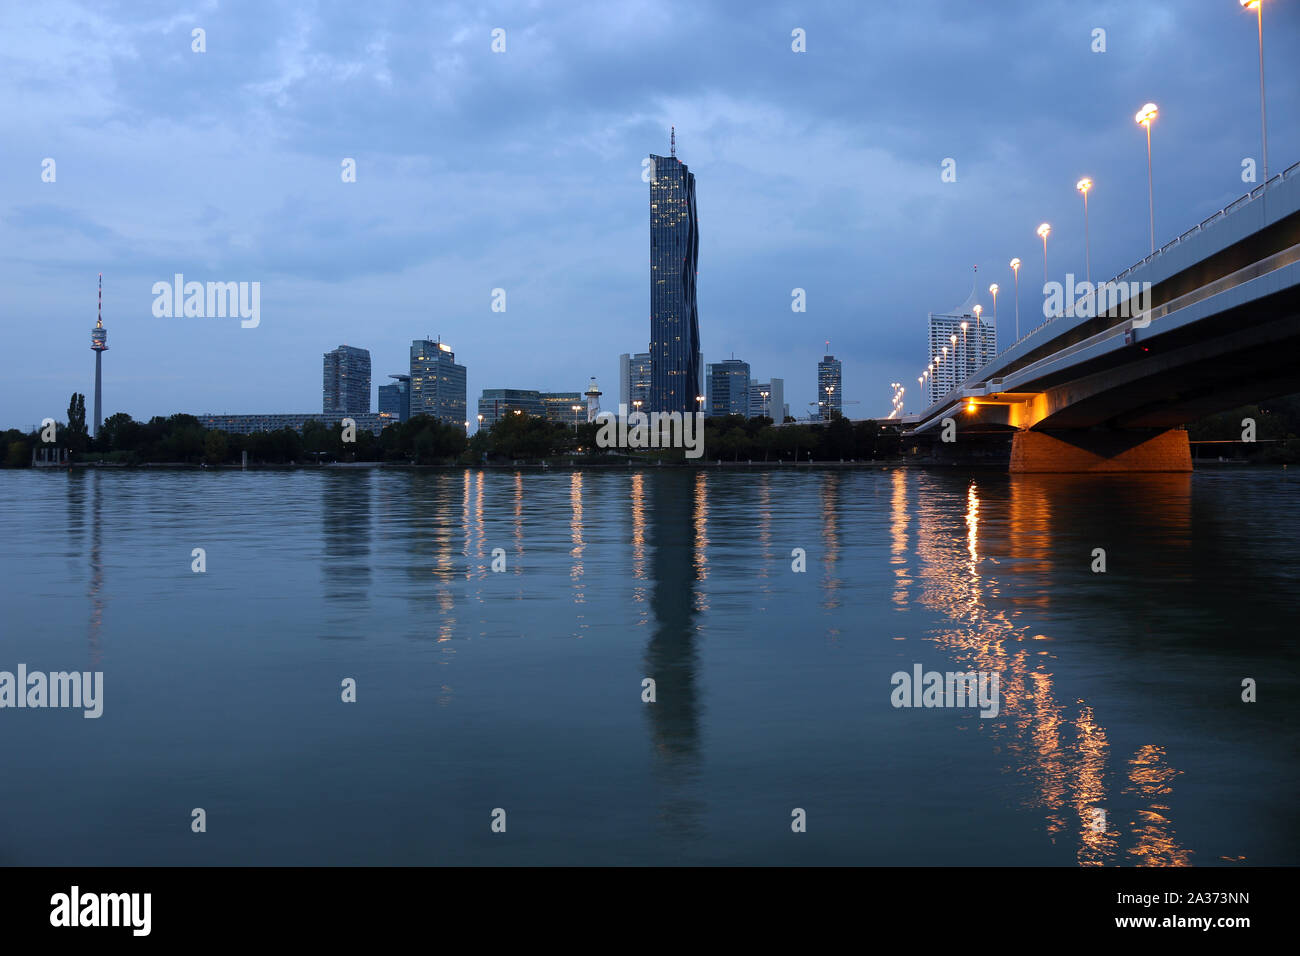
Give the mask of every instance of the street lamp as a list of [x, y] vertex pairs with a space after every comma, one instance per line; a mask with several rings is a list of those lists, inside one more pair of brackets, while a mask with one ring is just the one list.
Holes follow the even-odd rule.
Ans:
[[1015, 289], [1016, 317], [1016, 340], [1019, 341], [1018, 322], [1019, 317], [1018, 304], [1018, 271], [1021, 265], [1021, 260], [1018, 258], [1013, 258], [1010, 262], [1010, 267], [1013, 269]]
[[967, 376], [965, 371], [969, 364], [969, 355], [966, 342], [966, 334], [968, 326], [967, 322], [963, 321], [960, 326], [962, 334], [962, 346], [963, 366], [963, 381]]
[[1158, 109], [1155, 103], [1146, 103], [1138, 112], [1135, 117], [1137, 123], [1145, 127], [1146, 131], [1148, 159], [1149, 212], [1150, 222], [1150, 251], [1154, 254], [1154, 218], [1151, 153], [1151, 124], [1158, 114]]
[[578, 426], [578, 413], [582, 410], [583, 406], [575, 404], [570, 407], [574, 414], [573, 417], [573, 425], [576, 433]]
[[1047, 283], [1047, 239], [1051, 231], [1051, 227], [1049, 223], [1044, 222], [1037, 228], [1036, 233], [1043, 240], [1044, 285]]
[[976, 319], [976, 333], [975, 337], [976, 353], [976, 368], [980, 367], [981, 357], [981, 332], [980, 321], [982, 313], [982, 305], [977, 303], [973, 308]]
[[994, 319], [995, 329], [997, 324], [997, 295], [1000, 287], [995, 283], [994, 283], [989, 286], [989, 291], [993, 299]]
[[1079, 180], [1076, 184], [1076, 189], [1082, 193], [1085, 210], [1085, 239], [1086, 273], [1087, 282], [1091, 287], [1090, 272], [1090, 250], [1088, 204], [1088, 193], [1093, 185], [1092, 181], [1086, 177]]
[[770, 418], [770, 409], [768, 405], [768, 398], [770, 393], [767, 391], [759, 391], [762, 399], [762, 406], [764, 417]]
[[1258, 25], [1261, 110], [1262, 159], [1263, 175], [1262, 183], [1268, 181], [1267, 139], [1265, 101], [1264, 64], [1262, 37], [1262, 3], [1258, 0], [1240, 0], [1241, 6], [1247, 9], [1254, 9], [1257, 14]]

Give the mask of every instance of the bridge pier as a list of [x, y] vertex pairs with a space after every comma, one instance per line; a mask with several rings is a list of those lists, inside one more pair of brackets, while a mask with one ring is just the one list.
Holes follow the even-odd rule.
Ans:
[[1013, 473], [1088, 473], [1189, 472], [1193, 471], [1187, 431], [1181, 429], [1163, 430], [1101, 431], [1079, 430], [1053, 431], [1019, 431], [1013, 436], [1009, 471]]

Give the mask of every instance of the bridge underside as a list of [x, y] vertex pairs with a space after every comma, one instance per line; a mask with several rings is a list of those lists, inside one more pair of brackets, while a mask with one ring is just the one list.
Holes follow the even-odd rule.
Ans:
[[954, 416], [959, 434], [1012, 432], [1011, 471], [1191, 471], [1191, 461], [1186, 432], [1177, 427], [1228, 409], [1300, 391], [1300, 290], [1292, 287], [1179, 329], [1135, 329], [1131, 343], [1071, 367], [1066, 374], [1045, 377], [1016, 392], [996, 392], [974, 398]]

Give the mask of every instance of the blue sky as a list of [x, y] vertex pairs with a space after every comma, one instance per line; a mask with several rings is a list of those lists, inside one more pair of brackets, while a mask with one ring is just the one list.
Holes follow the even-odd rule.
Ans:
[[[1083, 212], [1075, 181], [1090, 175], [1093, 278], [1110, 277], [1148, 252], [1145, 138], [1132, 116], [1148, 100], [1162, 109], [1153, 131], [1156, 238], [1160, 245], [1246, 191], [1241, 160], [1260, 156], [1255, 19], [1233, 0], [838, 3], [346, 3], [77, 4], [54, 1], [0, 6], [0, 307], [6, 346], [0, 354], [0, 427], [32, 427], [44, 416], [63, 418], [71, 391], [92, 392], [96, 273], [104, 272], [105, 413], [319, 411], [322, 353], [342, 343], [371, 349], [375, 386], [405, 369], [410, 339], [439, 334], [468, 368], [470, 409], [483, 387], [581, 390], [593, 374], [616, 402], [618, 353], [645, 350], [649, 332], [648, 199], [641, 159], [667, 150], [669, 126], [677, 126], [678, 155], [696, 173], [700, 222], [699, 309], [704, 360], [743, 357], [759, 378], [784, 377], [791, 412], [806, 411], [825, 339], [842, 362], [850, 416], [887, 414], [892, 380], [909, 384], [907, 408], [917, 408], [927, 315], [965, 301], [978, 263], [980, 291], [998, 281], [1002, 343], [1010, 341], [1012, 256], [1022, 257], [1021, 319], [1041, 307], [1039, 222], [1050, 221], [1049, 272], [1083, 274]], [[1270, 166], [1275, 173], [1300, 159], [1300, 2], [1266, 0], [1265, 26]], [[152, 286], [179, 271], [189, 280], [261, 282], [261, 325], [245, 330], [236, 319], [154, 317]], [[806, 289], [807, 313], [790, 311], [793, 288]], [[342, 159], [356, 159], [357, 183], [341, 182]], [[940, 182], [943, 159], [956, 159], [957, 182]], [[506, 289], [507, 312], [491, 312], [492, 289]], [[192, 29], [206, 30], [206, 53], [192, 52]], [[805, 30], [807, 53], [791, 51], [793, 29]], [[505, 29], [506, 52], [492, 52], [492, 29]], [[1092, 52], [1094, 28], [1106, 30], [1106, 53]], [[55, 159], [56, 181], [42, 182], [43, 159]]]

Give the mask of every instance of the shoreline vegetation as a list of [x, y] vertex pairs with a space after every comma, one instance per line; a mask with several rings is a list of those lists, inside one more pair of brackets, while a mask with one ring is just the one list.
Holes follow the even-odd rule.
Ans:
[[[194, 415], [178, 414], [137, 422], [124, 412], [111, 415], [103, 423], [98, 437], [91, 437], [86, 426], [84, 396], [73, 393], [66, 423], [53, 422], [27, 433], [12, 428], [0, 434], [3, 467], [28, 468], [41, 449], [64, 449], [71, 467], [189, 468], [242, 469], [246, 452], [248, 468], [532, 468], [727, 467], [867, 467], [914, 462], [894, 423], [887, 420], [851, 421], [838, 415], [828, 422], [797, 423], [790, 419], [779, 428], [768, 418], [747, 419], [737, 415], [704, 419], [703, 457], [687, 459], [684, 449], [614, 449], [597, 447], [598, 422], [570, 426], [523, 414], [509, 416], [469, 437], [462, 428], [422, 416], [386, 426], [379, 435], [356, 429], [355, 441], [345, 442], [342, 425], [307, 422], [301, 434], [291, 429], [240, 435], [205, 428]], [[1217, 414], [1187, 427], [1191, 441], [1207, 443], [1197, 462], [1215, 464], [1220, 456], [1234, 462], [1277, 464], [1300, 462], [1300, 395]], [[1254, 420], [1255, 443], [1242, 443], [1244, 420]]]

